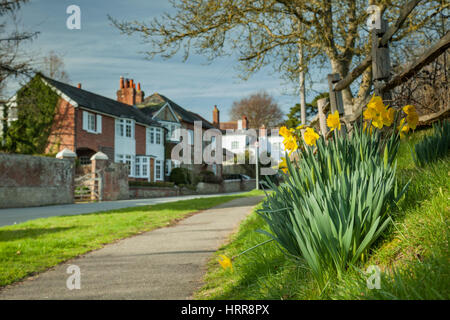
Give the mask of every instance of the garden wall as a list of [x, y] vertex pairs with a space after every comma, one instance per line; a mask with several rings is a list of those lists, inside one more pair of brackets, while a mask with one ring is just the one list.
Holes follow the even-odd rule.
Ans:
[[25, 207], [73, 203], [74, 199], [73, 185], [74, 173], [74, 162], [70, 160], [35, 156], [10, 154], [0, 153], [0, 208]]
[[198, 183], [196, 191], [187, 188], [171, 187], [162, 187], [130, 186], [130, 199], [158, 198], [161, 197], [169, 197], [186, 195], [207, 194], [224, 193], [228, 193], [253, 190], [255, 187], [255, 179], [245, 181], [235, 180], [226, 180], [221, 184], [204, 183], [202, 182]]

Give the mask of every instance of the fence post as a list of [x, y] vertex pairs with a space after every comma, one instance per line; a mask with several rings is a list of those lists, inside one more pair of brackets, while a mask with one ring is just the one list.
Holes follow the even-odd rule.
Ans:
[[372, 57], [372, 72], [373, 76], [374, 90], [375, 94], [382, 97], [384, 101], [391, 101], [392, 99], [391, 93], [388, 91], [381, 92], [383, 91], [381, 89], [387, 81], [389, 81], [391, 68], [389, 50], [388, 44], [381, 46], [381, 39], [386, 32], [388, 25], [387, 21], [385, 19], [381, 19], [381, 29], [372, 29], [372, 49], [371, 53]]
[[95, 182], [97, 171], [98, 173], [98, 200], [101, 201], [103, 200], [104, 187], [103, 183], [104, 181], [103, 176], [103, 172], [106, 167], [107, 167], [109, 159], [107, 155], [101, 152], [97, 152], [97, 153], [93, 155], [90, 159], [92, 164], [92, 171], [93, 187], [91, 191], [91, 200], [95, 200]]
[[[336, 73], [333, 73], [328, 75], [329, 93], [330, 103], [330, 107], [331, 113], [333, 113], [337, 110], [339, 114], [339, 117], [342, 119], [345, 114], [345, 109], [343, 101], [342, 92], [343, 91], [336, 91], [334, 88], [335, 84], [339, 82], [341, 79], [340, 80], [340, 75]], [[344, 126], [340, 132], [341, 136], [346, 134], [346, 129], [345, 124]]]
[[322, 98], [317, 101], [318, 113], [319, 123], [319, 127], [322, 135], [325, 137], [327, 133], [326, 116], [324, 110], [327, 100], [327, 98]]

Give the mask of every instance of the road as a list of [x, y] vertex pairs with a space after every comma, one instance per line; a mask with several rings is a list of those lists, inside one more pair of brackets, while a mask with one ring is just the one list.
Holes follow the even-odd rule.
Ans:
[[95, 212], [119, 209], [131, 207], [149, 205], [163, 203], [199, 198], [215, 197], [220, 196], [241, 194], [242, 192], [235, 193], [202, 195], [194, 195], [146, 199], [123, 200], [119, 201], [110, 201], [91, 203], [85, 203], [62, 205], [57, 205], [37, 207], [17, 208], [0, 209], [0, 227], [2, 226], [11, 225], [39, 218], [67, 215], [75, 215]]

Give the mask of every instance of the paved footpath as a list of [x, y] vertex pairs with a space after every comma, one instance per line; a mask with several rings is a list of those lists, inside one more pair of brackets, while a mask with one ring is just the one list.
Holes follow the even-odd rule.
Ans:
[[[73, 259], [35, 277], [0, 290], [0, 299], [175, 299], [180, 300], [192, 298], [193, 292], [201, 286], [208, 259], [227, 239], [230, 234], [238, 227], [240, 222], [252, 211], [253, 207], [261, 201], [263, 197], [247, 197], [233, 200], [229, 202], [198, 213], [181, 221], [174, 226], [158, 229], [114, 243], [80, 257]], [[69, 265], [77, 265], [81, 272], [81, 289], [67, 290], [66, 283], [69, 276], [66, 272]]]
[[236, 193], [201, 195], [194, 195], [169, 197], [157, 198], [111, 201], [88, 203], [82, 203], [62, 205], [57, 205], [37, 207], [17, 208], [0, 209], [0, 226], [10, 225], [23, 222], [34, 219], [66, 215], [75, 215], [110, 210], [114, 210], [131, 207], [157, 204], [197, 198], [204, 198], [239, 194], [243, 192], [236, 192]]

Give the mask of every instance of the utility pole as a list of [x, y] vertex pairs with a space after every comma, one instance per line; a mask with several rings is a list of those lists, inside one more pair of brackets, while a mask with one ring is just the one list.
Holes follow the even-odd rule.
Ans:
[[256, 179], [256, 190], [259, 190], [259, 142], [257, 141], [255, 142], [256, 158], [256, 175], [255, 173]]

